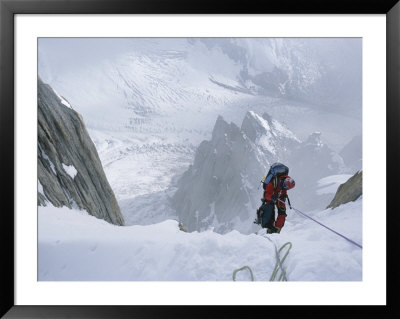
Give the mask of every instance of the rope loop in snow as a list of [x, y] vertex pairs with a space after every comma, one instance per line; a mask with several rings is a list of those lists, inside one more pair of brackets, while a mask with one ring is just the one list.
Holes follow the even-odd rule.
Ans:
[[[278, 281], [287, 281], [286, 272], [285, 267], [284, 269], [283, 264], [287, 256], [288, 256], [289, 252], [292, 247], [292, 243], [291, 242], [287, 242], [278, 250], [275, 243], [270, 239], [267, 236], [267, 239], [271, 241], [274, 244], [276, 256], [276, 262], [274, 270], [269, 280], [270, 281], [275, 281], [276, 276], [280, 268], [281, 274], [278, 279]], [[255, 281], [254, 280], [253, 272], [249, 266], [244, 266], [240, 268], [233, 271], [233, 281], [236, 281], [236, 276], [237, 272], [247, 269], [250, 273], [251, 277], [251, 281]], [[280, 257], [280, 254], [284, 247], [288, 246], [286, 245], [290, 245], [281, 261]]]
[[250, 267], [248, 266], [244, 266], [240, 268], [235, 270], [233, 273], [233, 281], [236, 281], [236, 276], [237, 272], [241, 271], [245, 269], [248, 269], [250, 273], [251, 277], [251, 281], [254, 281], [254, 278], [253, 273]]

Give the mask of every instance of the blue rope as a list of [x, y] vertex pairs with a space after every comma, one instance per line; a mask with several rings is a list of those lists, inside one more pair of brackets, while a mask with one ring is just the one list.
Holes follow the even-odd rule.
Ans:
[[[353, 244], [362, 249], [362, 246], [359, 244], [341, 234], [332, 229], [321, 223], [309, 216], [295, 208], [290, 205], [290, 201], [289, 203], [289, 207], [298, 213], [315, 222], [329, 230], [341, 237]], [[285, 203], [285, 202], [279, 199], [278, 199], [280, 202]]]

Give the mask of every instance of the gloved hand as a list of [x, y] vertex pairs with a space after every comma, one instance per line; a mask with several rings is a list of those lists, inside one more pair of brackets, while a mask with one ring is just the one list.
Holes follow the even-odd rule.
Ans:
[[278, 199], [278, 195], [272, 195], [271, 198], [272, 202], [275, 203], [276, 203], [277, 199]]
[[286, 211], [286, 207], [284, 203], [279, 200], [276, 202], [278, 209], [280, 209], [282, 211]]

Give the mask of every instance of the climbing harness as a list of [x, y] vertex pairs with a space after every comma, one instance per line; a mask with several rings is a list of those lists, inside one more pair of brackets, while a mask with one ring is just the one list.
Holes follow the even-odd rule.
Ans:
[[[269, 280], [270, 281], [275, 281], [276, 276], [280, 268], [281, 272], [281, 273], [278, 279], [278, 281], [287, 281], [286, 272], [285, 267], [284, 269], [283, 264], [286, 258], [287, 257], [292, 246], [292, 242], [287, 242], [278, 250], [276, 245], [275, 242], [270, 239], [271, 238], [265, 237], [274, 244], [275, 251], [276, 257], [276, 263], [273, 271]], [[251, 277], [251, 281], [255, 281], [254, 280], [253, 272], [249, 266], [244, 266], [240, 268], [233, 271], [233, 281], [236, 281], [236, 276], [237, 272], [247, 269], [250, 273]], [[283, 249], [286, 245], [290, 245], [281, 261], [280, 257], [280, 254]]]
[[[288, 202], [290, 209], [291, 209], [305, 217], [311, 220], [324, 227], [332, 232], [348, 241], [353, 244], [362, 249], [362, 246], [359, 244], [350, 239], [343, 235], [330, 228], [314, 219], [306, 214], [291, 206], [289, 199], [289, 198], [287, 195]], [[279, 199], [277, 200], [283, 203], [285, 202]]]

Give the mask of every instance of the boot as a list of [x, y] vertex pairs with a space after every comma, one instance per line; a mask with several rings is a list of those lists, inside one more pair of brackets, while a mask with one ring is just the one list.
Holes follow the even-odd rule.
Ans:
[[267, 228], [267, 234], [278, 233], [280, 233], [281, 228], [273, 226], [271, 228]]

